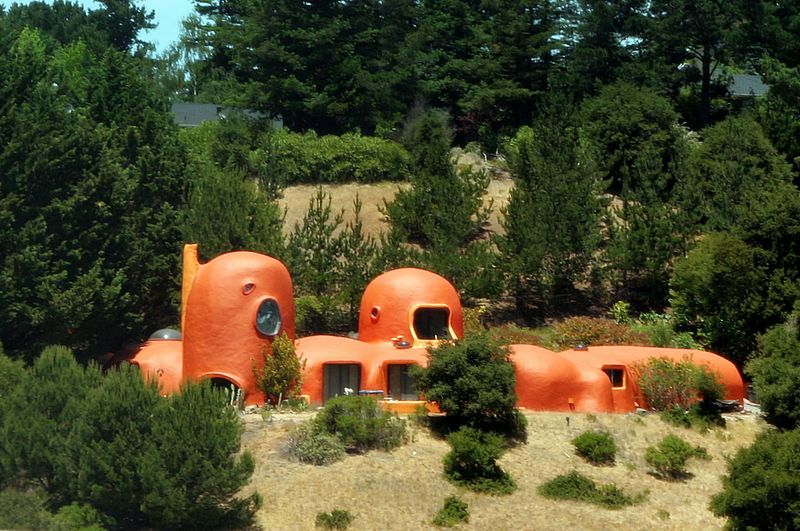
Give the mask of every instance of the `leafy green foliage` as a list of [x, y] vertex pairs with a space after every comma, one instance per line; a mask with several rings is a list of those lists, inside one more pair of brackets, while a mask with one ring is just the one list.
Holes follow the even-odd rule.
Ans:
[[296, 288], [299, 293], [312, 295], [298, 303], [299, 329], [302, 333], [325, 331], [340, 328], [355, 327], [360, 297], [366, 285], [377, 273], [378, 247], [374, 239], [365, 233], [361, 217], [362, 202], [356, 195], [353, 205], [353, 218], [343, 226], [344, 209], [334, 213], [331, 205], [332, 198], [320, 188], [309, 203], [309, 207], [301, 222], [296, 225], [289, 238], [288, 252], [289, 266], [296, 281]]
[[204, 256], [211, 258], [223, 253], [238, 250], [250, 250], [276, 256], [284, 254], [282, 230], [283, 216], [275, 200], [267, 197], [254, 183], [244, 179], [241, 174], [223, 171], [209, 165], [196, 164], [196, 176], [190, 191], [183, 232], [187, 241], [196, 242]]
[[291, 430], [283, 449], [287, 455], [302, 462], [317, 465], [326, 465], [341, 460], [345, 454], [345, 446], [337, 436], [326, 433], [313, 421], [303, 423]]
[[573, 348], [578, 345], [649, 345], [648, 338], [643, 334], [633, 331], [629, 325], [618, 323], [609, 319], [586, 317], [571, 317], [557, 323], [553, 327], [551, 342], [556, 348], [561, 349]]
[[691, 333], [687, 331], [680, 332], [675, 330], [676, 325], [674, 315], [651, 312], [647, 312], [639, 315], [635, 320], [630, 323], [631, 328], [636, 331], [645, 334], [649, 337], [651, 345], [657, 347], [664, 347], [702, 350], [704, 347], [692, 337]]
[[614, 463], [617, 450], [613, 437], [608, 431], [586, 431], [574, 438], [572, 442], [575, 447], [576, 453], [592, 464], [601, 465], [609, 465]]
[[505, 448], [505, 439], [498, 435], [478, 430], [466, 426], [448, 435], [448, 442], [451, 446], [451, 450], [443, 459], [445, 476], [454, 483], [465, 487], [473, 491], [499, 495], [504, 494], [509, 494], [516, 489], [516, 485], [512, 478], [495, 462], [502, 454]]
[[354, 519], [355, 517], [348, 511], [340, 509], [335, 509], [329, 512], [322, 512], [318, 513], [315, 519], [315, 526], [319, 528], [341, 530], [347, 529]]
[[656, 475], [664, 479], [673, 480], [685, 479], [689, 474], [685, 467], [688, 460], [693, 457], [704, 459], [711, 459], [703, 447], [694, 447], [678, 436], [671, 434], [666, 436], [655, 446], [648, 447], [645, 456], [645, 460], [654, 470]]
[[422, 115], [412, 129], [409, 149], [412, 157], [411, 187], [399, 190], [391, 202], [384, 202], [383, 212], [391, 226], [391, 239], [402, 244], [415, 243], [423, 246], [419, 258], [420, 265], [440, 274], [462, 289], [466, 296], [484, 296], [497, 290], [499, 283], [492, 267], [493, 255], [487, 242], [479, 240], [491, 209], [483, 205], [483, 197], [488, 186], [488, 177], [467, 168], [455, 169], [450, 154], [450, 137], [443, 117], [435, 112]]
[[174, 315], [174, 302], [169, 295], [175, 286], [181, 242], [180, 221], [185, 189], [185, 155], [177, 139], [177, 132], [152, 83], [142, 76], [139, 63], [128, 55], [110, 50], [98, 59], [80, 44], [49, 54], [37, 32], [25, 29], [8, 52], [0, 55], [0, 97], [5, 103], [0, 111], [0, 186], [3, 198], [0, 209], [0, 338], [10, 355], [31, 357], [47, 344], [64, 344], [92, 355], [116, 349], [122, 340], [137, 337], [160, 327]]
[[234, 522], [242, 525], [249, 521], [261, 501], [257, 493], [247, 497], [234, 497], [253, 472], [254, 464], [248, 453], [238, 456], [241, 426], [236, 412], [224, 406], [224, 398], [207, 383], [187, 385], [181, 393], [165, 399], [160, 396], [154, 383], [146, 383], [136, 368], [126, 365], [103, 374], [96, 366], [80, 367], [66, 348], [47, 348], [10, 394], [7, 403], [12, 406], [0, 423], [0, 459], [7, 474], [3, 480], [21, 485], [40, 485], [57, 503], [89, 505], [100, 514], [96, 519], [87, 507], [73, 507], [57, 517], [68, 520], [93, 519], [118, 525], [144, 525], [173, 528], [189, 525], [211, 528]]
[[324, 433], [337, 436], [345, 446], [363, 452], [373, 449], [390, 450], [403, 444], [407, 441], [406, 428], [406, 422], [395, 415], [381, 409], [375, 400], [366, 396], [342, 396], [331, 399], [327, 402], [323, 410], [318, 413], [314, 421], [317, 428]]
[[754, 331], [761, 334], [769, 327], [784, 322], [796, 301], [800, 299], [800, 191], [795, 185], [781, 185], [772, 191], [762, 193], [737, 220], [737, 226], [734, 232], [748, 245], [753, 248], [755, 262], [765, 275], [765, 281], [760, 287], [759, 294], [764, 300], [761, 311], [760, 328]]
[[477, 333], [453, 343], [445, 343], [429, 349], [427, 368], [415, 367], [410, 369], [417, 383], [417, 388], [429, 401], [436, 402], [441, 411], [446, 413], [449, 421], [455, 429], [464, 426], [500, 433], [513, 438], [524, 440], [526, 435], [524, 418], [516, 409], [515, 372], [509, 358], [509, 350], [485, 334]]
[[796, 391], [800, 381], [800, 332], [798, 332], [797, 311], [788, 322], [774, 327], [758, 338], [758, 347], [753, 357], [746, 366], [745, 370], [753, 379], [753, 385], [767, 421], [783, 430], [791, 430], [800, 427], [800, 398]]
[[685, 179], [680, 188], [683, 208], [692, 213], [700, 223], [704, 224], [707, 230], [729, 230], [737, 225], [740, 216], [747, 217], [748, 209], [762, 201], [763, 194], [776, 191], [793, 180], [789, 165], [771, 144], [756, 121], [748, 115], [729, 118], [705, 130], [703, 141], [690, 151]]
[[[584, 102], [581, 108], [583, 134], [598, 162], [603, 178], [607, 180], [610, 190], [624, 197], [648, 184], [644, 179], [662, 178], [675, 179], [670, 173], [681, 152], [681, 134], [677, 126], [677, 115], [670, 102], [651, 89], [637, 87], [621, 81], [603, 88], [598, 96]], [[650, 163], [657, 165], [651, 171], [639, 174], [630, 171], [639, 164], [645, 154], [651, 159]]]
[[712, 233], [705, 236], [685, 258], [676, 263], [670, 282], [671, 301], [677, 325], [702, 336], [710, 349], [723, 354], [741, 365], [753, 349], [755, 333], [763, 329], [763, 301], [761, 288], [765, 280], [763, 272], [755, 263], [755, 250], [740, 239], [727, 233]]
[[273, 166], [272, 170], [288, 184], [313, 183], [344, 183], [349, 182], [372, 183], [382, 181], [403, 181], [410, 175], [410, 156], [400, 144], [379, 138], [353, 134], [317, 136], [313, 131], [300, 134], [281, 129], [270, 133], [262, 146], [265, 155]]
[[442, 508], [437, 513], [433, 520], [434, 525], [442, 527], [453, 527], [461, 523], [469, 523], [469, 512], [467, 503], [462, 500], [457, 496], [448, 496], [445, 500]]
[[341, 305], [338, 297], [328, 294], [319, 296], [313, 295], [301, 295], [296, 298], [295, 307], [296, 328], [298, 336], [307, 336], [317, 334], [329, 333], [333, 331], [346, 331], [350, 323], [347, 308]]
[[580, 146], [577, 130], [574, 126], [574, 111], [568, 103], [553, 98], [533, 127], [522, 127], [509, 143], [510, 164], [516, 183], [504, 212], [503, 224], [505, 232], [498, 245], [508, 265], [509, 285], [517, 300], [518, 307], [530, 310], [537, 305], [550, 305], [556, 296], [572, 292], [574, 282], [585, 278], [586, 269], [599, 240], [598, 227], [601, 203], [598, 197], [599, 183], [591, 162]]
[[782, 432], [769, 431], [759, 434], [752, 446], [741, 449], [727, 464], [727, 475], [723, 476], [723, 490], [712, 498], [710, 509], [719, 516], [727, 517], [729, 527], [736, 530], [755, 529], [765, 529], [786, 530], [795, 529], [800, 521], [800, 506], [797, 501], [800, 494], [800, 477], [797, 473], [797, 457], [800, 453], [800, 430]]
[[4, 529], [49, 529], [53, 523], [53, 515], [48, 512], [45, 506], [46, 496], [41, 492], [25, 491], [9, 488], [0, 491], [0, 526]]
[[724, 388], [717, 377], [708, 367], [696, 364], [688, 357], [681, 361], [676, 361], [665, 357], [660, 358], [651, 358], [646, 362], [633, 368], [638, 374], [638, 384], [649, 407], [659, 411], [664, 411], [676, 407], [686, 411], [699, 401], [705, 402], [708, 407], [723, 396]]
[[558, 500], [570, 500], [581, 501], [599, 505], [608, 509], [619, 509], [625, 506], [636, 504], [644, 500], [645, 495], [628, 496], [614, 484], [606, 484], [598, 486], [593, 480], [576, 471], [558, 476], [538, 486], [538, 492], [545, 497]]
[[797, 64], [791, 67], [771, 58], [765, 61], [766, 79], [770, 86], [769, 94], [759, 102], [756, 116], [776, 149], [783, 154], [793, 165], [796, 174], [800, 168], [800, 126], [796, 118], [800, 112], [798, 104], [800, 100], [800, 71]]
[[260, 372], [255, 368], [257, 385], [265, 395], [270, 404], [278, 405], [281, 400], [294, 398], [299, 392], [302, 384], [302, 372], [306, 363], [296, 353], [293, 340], [284, 332], [273, 341], [270, 352], [264, 349], [264, 367]]

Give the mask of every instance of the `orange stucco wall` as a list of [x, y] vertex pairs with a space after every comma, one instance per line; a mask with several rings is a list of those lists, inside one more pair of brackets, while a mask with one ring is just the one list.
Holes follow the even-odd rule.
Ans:
[[[185, 266], [182, 299], [183, 340], [149, 340], [131, 352], [121, 353], [116, 360], [126, 359], [139, 365], [147, 377], [157, 379], [164, 393], [176, 392], [184, 380], [203, 378], [225, 378], [245, 390], [245, 403], [262, 404], [265, 398], [257, 388], [253, 369], [263, 367], [263, 352], [269, 354], [273, 338], [260, 333], [255, 324], [257, 311], [263, 300], [272, 299], [278, 303], [282, 325], [280, 332], [295, 338], [293, 291], [290, 275], [283, 263], [264, 255], [243, 251], [223, 254], [204, 264], [197, 262], [197, 246], [187, 246], [184, 255]], [[414, 329], [414, 312], [419, 308], [446, 308], [449, 312], [449, 336], [463, 338], [463, 314], [457, 291], [448, 281], [432, 272], [410, 267], [385, 273], [375, 278], [365, 289], [360, 308], [358, 339], [329, 336], [313, 336], [296, 340], [296, 352], [306, 361], [302, 391], [314, 405], [323, 403], [325, 366], [329, 364], [358, 364], [360, 373], [359, 391], [375, 391], [387, 398], [390, 390], [388, 372], [391, 365], [427, 364], [427, 347], [437, 342], [417, 338]], [[518, 406], [529, 410], [593, 412], [627, 412], [646, 405], [637, 384], [634, 366], [654, 357], [667, 357], [677, 360], [689, 358], [694, 362], [707, 365], [719, 376], [726, 389], [726, 398], [743, 401], [744, 387], [741, 376], [733, 364], [720, 356], [703, 351], [622, 346], [593, 346], [581, 351], [554, 352], [531, 345], [511, 345], [511, 360], [516, 369]], [[614, 387], [603, 369], [610, 367], [624, 371], [624, 385]], [[400, 409], [413, 401], [394, 402]]]
[[572, 362], [559, 354], [540, 347], [528, 345], [511, 345], [512, 359], [516, 369], [518, 405], [527, 409], [542, 411], [614, 412], [610, 381], [604, 373]]
[[297, 352], [305, 361], [306, 365], [303, 378], [302, 394], [307, 395], [312, 404], [319, 405], [323, 403], [323, 374], [325, 364], [360, 364], [360, 388], [354, 391], [383, 391], [383, 398], [389, 397], [389, 389], [387, 371], [391, 364], [427, 365], [427, 351], [423, 348], [397, 348], [390, 343], [369, 344], [358, 340], [332, 336], [312, 336], [297, 340], [296, 345]]
[[264, 397], [255, 382], [254, 367], [263, 368], [264, 352], [269, 353], [273, 337], [262, 335], [256, 328], [256, 315], [261, 302], [269, 298], [278, 302], [283, 329], [291, 338], [295, 338], [293, 290], [290, 275], [282, 262], [257, 253], [243, 251], [224, 254], [199, 267], [189, 294], [185, 314], [185, 329], [183, 335], [183, 377], [189, 379], [208, 377], [227, 377], [244, 390], [246, 403], [263, 403]]
[[402, 268], [382, 274], [368, 284], [362, 297], [359, 316], [359, 339], [366, 343], [387, 342], [398, 336], [402, 336], [407, 341], [417, 346], [427, 345], [429, 342], [417, 340], [412, 330], [413, 314], [414, 310], [420, 307], [447, 307], [450, 311], [450, 332], [457, 338], [463, 338], [463, 319], [460, 299], [456, 290], [446, 279], [429, 271], [413, 268]]

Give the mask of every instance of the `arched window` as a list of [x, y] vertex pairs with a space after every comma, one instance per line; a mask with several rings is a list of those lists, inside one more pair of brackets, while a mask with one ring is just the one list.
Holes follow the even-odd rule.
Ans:
[[258, 308], [255, 322], [257, 330], [263, 335], [274, 336], [278, 334], [281, 328], [281, 318], [278, 303], [273, 299], [269, 298], [262, 301]]

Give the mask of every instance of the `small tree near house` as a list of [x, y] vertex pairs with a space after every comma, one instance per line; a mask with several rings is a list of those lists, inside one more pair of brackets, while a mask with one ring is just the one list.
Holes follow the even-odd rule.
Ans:
[[302, 380], [302, 372], [305, 367], [305, 360], [297, 356], [293, 340], [284, 332], [273, 341], [271, 354], [267, 348], [263, 348], [264, 362], [264, 368], [260, 370], [254, 367], [257, 384], [265, 396], [268, 403], [279, 406], [282, 400], [295, 397], [301, 388]]

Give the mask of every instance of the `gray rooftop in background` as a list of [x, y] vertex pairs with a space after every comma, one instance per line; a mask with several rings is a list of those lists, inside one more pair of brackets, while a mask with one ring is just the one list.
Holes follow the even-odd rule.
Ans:
[[171, 111], [175, 116], [175, 120], [178, 125], [184, 127], [195, 127], [206, 121], [216, 121], [220, 119], [219, 115], [223, 108], [215, 104], [187, 103], [173, 103], [171, 107]]
[[733, 74], [728, 85], [728, 89], [731, 96], [738, 97], [745, 97], [762, 96], [766, 95], [769, 89], [769, 85], [765, 84], [759, 75], [745, 74]]
[[[229, 114], [237, 113], [244, 117], [257, 120], [266, 118], [265, 114], [260, 112], [246, 109], [235, 109], [231, 107], [224, 107], [216, 104], [198, 103], [183, 103], [180, 102], [171, 104], [171, 111], [175, 118], [177, 125], [181, 127], [197, 127], [202, 123], [208, 121], [217, 121], [223, 119]], [[272, 126], [277, 129], [282, 128], [283, 123], [281, 118], [276, 118], [272, 120]]]

